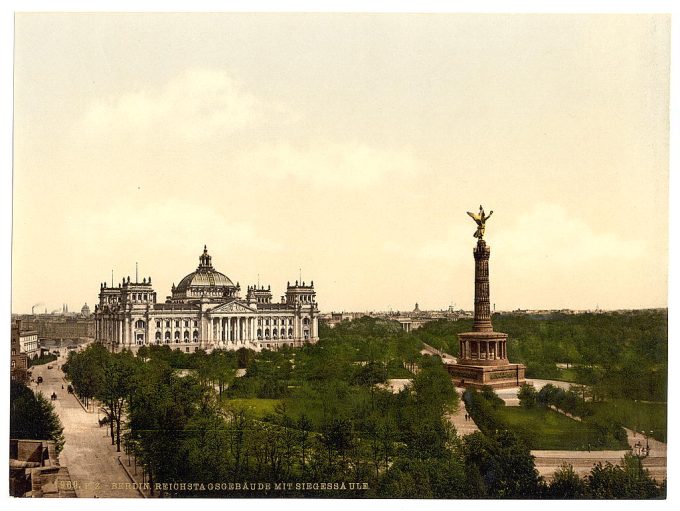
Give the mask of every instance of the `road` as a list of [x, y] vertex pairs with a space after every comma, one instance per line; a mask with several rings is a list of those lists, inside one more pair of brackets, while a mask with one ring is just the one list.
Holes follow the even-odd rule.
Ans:
[[137, 490], [130, 487], [124, 488], [130, 481], [117, 459], [124, 453], [117, 453], [107, 434], [107, 429], [99, 427], [97, 413], [87, 413], [75, 397], [62, 388], [67, 386], [62, 379], [64, 375], [58, 367], [65, 362], [65, 357], [60, 357], [57, 361], [49, 364], [53, 369], [47, 369], [47, 364], [34, 367], [32, 371], [34, 380], [43, 375], [44, 382], [37, 386], [32, 383], [31, 388], [36, 391], [41, 392], [49, 399], [54, 391], [59, 398], [53, 403], [64, 427], [65, 446], [60, 455], [60, 464], [67, 467], [74, 483], [77, 496], [83, 498], [123, 497], [134, 498], [142, 497]]

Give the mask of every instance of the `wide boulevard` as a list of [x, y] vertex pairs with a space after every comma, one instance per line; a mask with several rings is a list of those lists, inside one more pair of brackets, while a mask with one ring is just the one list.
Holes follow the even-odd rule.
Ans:
[[130, 481], [118, 458], [124, 459], [123, 453], [117, 453], [107, 434], [107, 428], [98, 426], [98, 412], [88, 412], [83, 408], [74, 395], [68, 394], [60, 366], [66, 360], [62, 349], [62, 354], [57, 361], [48, 364], [36, 366], [32, 369], [32, 376], [35, 381], [42, 375], [43, 384], [30, 383], [33, 390], [43, 393], [49, 399], [53, 392], [57, 394], [57, 399], [53, 403], [64, 427], [65, 445], [60, 457], [61, 465], [68, 467], [78, 497], [90, 498], [109, 497], [141, 497], [140, 493], [129, 485]]

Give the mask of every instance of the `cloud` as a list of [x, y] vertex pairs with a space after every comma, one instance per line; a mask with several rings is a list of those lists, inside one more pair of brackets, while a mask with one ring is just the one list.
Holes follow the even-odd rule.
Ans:
[[94, 103], [87, 111], [77, 129], [79, 135], [88, 134], [92, 137], [122, 138], [143, 143], [153, 138], [166, 144], [176, 138], [191, 141], [227, 136], [236, 132], [250, 129], [275, 120], [283, 120], [290, 114], [283, 106], [266, 102], [245, 90], [241, 84], [224, 70], [190, 69], [179, 75], [160, 87], [125, 93], [115, 98]]
[[200, 246], [211, 240], [216, 240], [227, 249], [231, 251], [244, 248], [260, 251], [275, 252], [282, 250], [282, 246], [257, 230], [251, 223], [241, 220], [234, 220], [219, 214], [209, 207], [187, 201], [167, 200], [160, 202], [152, 202], [139, 206], [129, 203], [117, 203], [113, 206], [87, 216], [84, 220], [69, 222], [73, 229], [92, 233], [91, 237], [95, 239], [99, 233], [107, 243], [122, 241], [125, 245], [139, 243], [146, 246], [161, 247], [174, 251], [178, 243]]
[[611, 260], [630, 262], [642, 257], [645, 251], [644, 243], [639, 240], [622, 238], [618, 233], [597, 231], [597, 212], [592, 212], [586, 220], [579, 216], [570, 215], [563, 207], [554, 204], [538, 203], [529, 211], [521, 214], [515, 223], [506, 230], [500, 230], [495, 238], [497, 246], [503, 246], [509, 257], [514, 260], [543, 261], [549, 264], [564, 267], [579, 265], [591, 262]]
[[[512, 265], [553, 267], [562, 269], [595, 262], [610, 261], [632, 262], [645, 256], [645, 244], [639, 240], [624, 238], [613, 232], [597, 232], [597, 218], [594, 214], [587, 219], [569, 214], [562, 206], [539, 202], [531, 210], [521, 213], [514, 222], [496, 217], [489, 220], [486, 237], [497, 252], [502, 251], [502, 260]], [[471, 222], [461, 222], [450, 228], [444, 237], [421, 244], [398, 246], [392, 242], [383, 247], [387, 252], [409, 254], [416, 258], [439, 262], [458, 263], [470, 257], [470, 252], [463, 243], [468, 242], [470, 250], [476, 241], [471, 238], [476, 226]]]
[[238, 157], [234, 167], [268, 178], [279, 180], [286, 180], [291, 178], [318, 186], [325, 186], [347, 188], [358, 188], [393, 179], [416, 175], [423, 169], [423, 163], [407, 150], [390, 151], [372, 147], [362, 143], [338, 143], [326, 141], [318, 141], [305, 147], [299, 147], [283, 141], [267, 144]]

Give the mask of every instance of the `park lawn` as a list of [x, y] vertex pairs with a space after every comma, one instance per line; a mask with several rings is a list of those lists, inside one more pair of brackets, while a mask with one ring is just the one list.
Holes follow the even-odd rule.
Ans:
[[233, 399], [223, 399], [224, 403], [234, 407], [235, 408], [243, 408], [249, 411], [257, 418], [262, 418], [269, 414], [273, 414], [276, 406], [278, 404], [283, 400], [279, 399], [250, 398], [237, 398]]
[[620, 442], [613, 440], [611, 444], [598, 447], [594, 447], [595, 430], [590, 423], [577, 421], [553, 410], [540, 407], [529, 409], [521, 407], [506, 407], [499, 408], [496, 412], [510, 429], [524, 440], [530, 449], [541, 450], [599, 450], [620, 450], [629, 448], [626, 442]]
[[559, 373], [559, 377], [557, 378], [559, 381], [563, 381], [571, 383], [580, 383], [578, 374], [576, 370], [572, 368], [567, 369], [562, 368], [558, 369]]
[[618, 422], [627, 428], [640, 432], [650, 432], [650, 436], [662, 442], [666, 442], [667, 434], [667, 403], [647, 402], [619, 399], [613, 399], [605, 402], [600, 402], [594, 403], [596, 417], [602, 417], [606, 420]]

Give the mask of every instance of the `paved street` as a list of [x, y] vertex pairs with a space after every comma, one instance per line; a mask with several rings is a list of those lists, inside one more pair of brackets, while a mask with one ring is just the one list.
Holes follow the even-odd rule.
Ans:
[[[131, 482], [118, 462], [118, 456], [124, 454], [115, 452], [115, 446], [110, 446], [110, 437], [106, 435], [107, 429], [99, 427], [97, 413], [89, 413], [85, 411], [74, 396], [67, 393], [63, 379], [63, 372], [56, 368], [66, 361], [62, 356], [57, 362], [33, 367], [33, 378], [37, 380], [37, 376], [43, 376], [44, 383], [38, 386], [32, 384], [33, 389], [41, 392], [49, 399], [53, 391], [59, 396], [54, 404], [63, 424], [66, 442], [64, 449], [60, 455], [60, 463], [68, 468], [72, 479], [77, 484], [76, 491], [77, 497], [141, 497], [137, 490], [131, 488], [125, 489], [124, 484]], [[52, 365], [53, 369], [47, 369], [48, 365]]]

